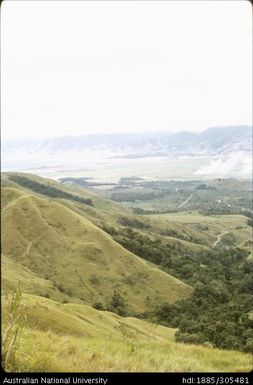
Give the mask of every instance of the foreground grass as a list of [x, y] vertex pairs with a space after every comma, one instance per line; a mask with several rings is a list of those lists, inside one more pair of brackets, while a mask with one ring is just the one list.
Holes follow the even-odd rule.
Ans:
[[63, 371], [78, 372], [151, 372], [162, 371], [166, 372], [199, 371], [250, 371], [251, 367], [251, 356], [237, 352], [231, 351], [225, 351], [203, 347], [167, 342], [143, 341], [136, 339], [113, 339], [109, 337], [91, 338], [79, 338], [71, 336], [60, 336], [48, 331], [44, 332], [36, 330], [26, 329], [23, 334], [19, 354], [17, 354], [16, 371], [38, 371], [47, 372], [54, 371], [59, 372]]
[[[22, 306], [25, 310], [25, 325], [18, 345], [15, 350], [15, 356], [7, 370], [11, 371], [46, 372], [60, 372], [64, 371], [75, 372], [167, 372], [200, 371], [219, 372], [234, 371], [251, 371], [252, 363], [251, 355], [234, 351], [227, 351], [201, 346], [176, 343], [173, 338], [176, 330], [131, 317], [124, 318], [110, 312], [96, 310], [88, 305], [75, 304], [71, 303], [65, 304], [41, 297], [24, 294], [22, 298]], [[3, 295], [2, 299], [3, 311], [3, 333], [8, 323], [8, 314], [7, 310], [8, 298]], [[14, 327], [20, 326], [18, 321]]]

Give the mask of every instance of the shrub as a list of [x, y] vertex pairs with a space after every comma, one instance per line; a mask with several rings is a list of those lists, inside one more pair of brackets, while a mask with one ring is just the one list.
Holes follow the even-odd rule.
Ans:
[[114, 291], [112, 297], [108, 306], [107, 310], [114, 312], [121, 316], [126, 316], [127, 312], [125, 299], [121, 296], [122, 295], [115, 290]]
[[106, 310], [104, 305], [100, 302], [98, 302], [94, 304], [93, 307], [98, 310]]
[[92, 274], [89, 279], [89, 281], [92, 283], [90, 284], [97, 285], [99, 284], [99, 278], [94, 274]]
[[179, 342], [187, 343], [192, 344], [202, 344], [205, 342], [204, 337], [200, 334], [192, 333], [194, 334], [186, 333], [176, 332], [175, 337], [176, 341]]

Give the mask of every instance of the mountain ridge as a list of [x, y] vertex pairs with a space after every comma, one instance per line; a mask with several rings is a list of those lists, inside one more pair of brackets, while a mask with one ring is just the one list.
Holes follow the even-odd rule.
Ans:
[[31, 150], [32, 146], [34, 151], [70, 151], [74, 150], [78, 151], [86, 149], [98, 148], [105, 149], [109, 147], [116, 148], [134, 148], [147, 147], [151, 152], [160, 148], [172, 151], [175, 145], [180, 153], [184, 153], [181, 147], [187, 143], [195, 146], [197, 150], [203, 153], [203, 150], [211, 150], [229, 143], [232, 144], [235, 140], [239, 141], [243, 141], [243, 145], [242, 150], [250, 151], [250, 143], [244, 143], [245, 139], [252, 141], [252, 126], [241, 126], [220, 126], [207, 128], [206, 130], [196, 133], [188, 131], [181, 131], [176, 133], [163, 131], [159, 132], [148, 132], [95, 134], [91, 134], [75, 136], [68, 135], [68, 136], [57, 137], [41, 140], [34, 139], [22, 140], [9, 140], [3, 141], [2, 146], [3, 151], [10, 151], [20, 146], [24, 149]]
[[175, 133], [167, 132], [151, 132], [100, 134], [92, 134], [80, 136], [66, 136], [41, 140], [37, 139], [8, 140], [2, 142], [2, 171], [27, 171], [56, 179], [67, 176], [84, 176], [101, 180], [114, 182], [125, 176], [139, 175], [149, 179], [188, 178], [205, 177], [233, 177], [251, 179], [252, 171], [252, 161], [251, 157], [252, 143], [252, 126], [226, 126], [222, 127], [212, 127], [198, 133], [183, 131]]

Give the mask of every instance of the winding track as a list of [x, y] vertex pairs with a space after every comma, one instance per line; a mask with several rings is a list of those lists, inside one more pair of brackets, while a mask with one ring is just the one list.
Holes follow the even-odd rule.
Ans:
[[228, 231], [226, 231], [222, 233], [217, 236], [217, 240], [213, 243], [213, 247], [217, 246], [217, 245], [221, 240], [222, 237], [228, 233]]

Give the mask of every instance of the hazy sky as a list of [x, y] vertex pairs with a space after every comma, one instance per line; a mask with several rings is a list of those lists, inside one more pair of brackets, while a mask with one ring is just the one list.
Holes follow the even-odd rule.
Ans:
[[106, 132], [202, 130], [208, 127], [218, 125], [251, 124], [252, 81], [251, 76], [252, 63], [251, 54], [251, 4], [247, 1], [132, 1], [128, 2], [102, 1], [5, 1], [2, 5], [2, 138], [44, 137]]

